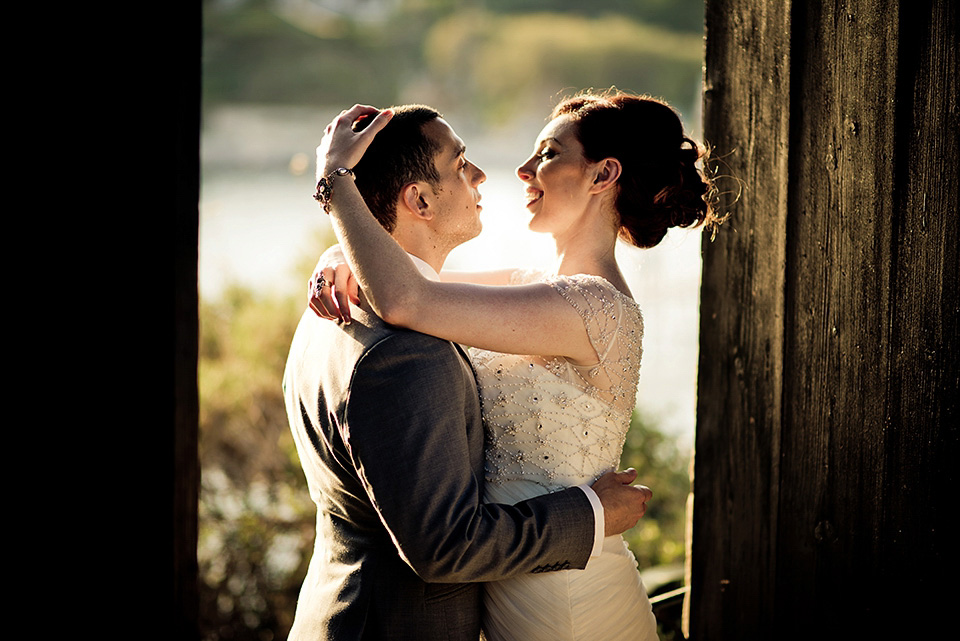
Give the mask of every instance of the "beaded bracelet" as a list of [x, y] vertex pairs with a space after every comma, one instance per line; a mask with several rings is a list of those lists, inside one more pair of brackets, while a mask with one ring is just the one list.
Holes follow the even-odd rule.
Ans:
[[329, 214], [330, 202], [333, 193], [332, 188], [333, 182], [336, 177], [349, 175], [355, 177], [354, 172], [347, 168], [341, 167], [332, 171], [325, 177], [320, 179], [317, 184], [315, 193], [312, 197], [321, 204], [325, 213]]

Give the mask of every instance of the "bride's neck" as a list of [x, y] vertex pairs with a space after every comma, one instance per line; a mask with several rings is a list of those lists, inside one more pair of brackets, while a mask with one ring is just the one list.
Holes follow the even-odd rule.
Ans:
[[588, 234], [582, 234], [567, 242], [562, 242], [556, 238], [556, 273], [560, 275], [589, 274], [601, 276], [610, 280], [619, 277], [619, 269], [617, 265], [615, 254], [615, 235], [601, 240]]
[[610, 211], [601, 198], [597, 197], [589, 205], [587, 209], [577, 218], [575, 223], [563, 230], [559, 230], [553, 234], [556, 252], [556, 266], [558, 275], [591, 274], [607, 278], [619, 276], [619, 272], [615, 257], [615, 248], [618, 230], [613, 221], [617, 218], [616, 213]]

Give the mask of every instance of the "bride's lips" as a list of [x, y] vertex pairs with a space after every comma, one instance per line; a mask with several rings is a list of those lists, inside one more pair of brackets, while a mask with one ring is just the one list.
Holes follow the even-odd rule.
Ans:
[[526, 190], [526, 195], [527, 201], [526, 206], [529, 207], [540, 200], [543, 195], [543, 191], [529, 186]]

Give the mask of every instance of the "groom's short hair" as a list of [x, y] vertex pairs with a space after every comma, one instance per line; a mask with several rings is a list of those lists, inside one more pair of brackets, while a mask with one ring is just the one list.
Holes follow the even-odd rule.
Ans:
[[[424, 124], [442, 116], [434, 109], [424, 105], [404, 105], [392, 108], [394, 115], [385, 127], [377, 133], [362, 159], [354, 168], [356, 185], [371, 211], [380, 223], [391, 234], [396, 226], [396, 202], [404, 186], [412, 182], [423, 181], [435, 186], [441, 180], [434, 160], [441, 146], [423, 131]], [[369, 120], [356, 122], [354, 129], [359, 130], [370, 124]]]

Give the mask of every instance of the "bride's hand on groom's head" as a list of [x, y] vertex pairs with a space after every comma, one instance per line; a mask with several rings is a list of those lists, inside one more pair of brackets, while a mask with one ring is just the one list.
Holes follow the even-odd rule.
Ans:
[[600, 477], [592, 486], [604, 507], [604, 516], [605, 536], [620, 534], [633, 527], [645, 513], [647, 501], [652, 497], [652, 491], [648, 487], [640, 485], [632, 485], [638, 475], [635, 469], [631, 468], [622, 472], [609, 472]]
[[341, 167], [352, 169], [360, 160], [374, 137], [389, 121], [393, 114], [389, 109], [381, 111], [373, 107], [364, 105], [356, 105], [349, 110], [342, 111], [325, 129], [324, 135], [317, 149], [317, 180], [325, 177], [332, 171]]
[[308, 305], [313, 312], [321, 318], [349, 324], [351, 320], [349, 303], [359, 304], [359, 287], [338, 245], [334, 245], [322, 255], [308, 283], [307, 298]]

